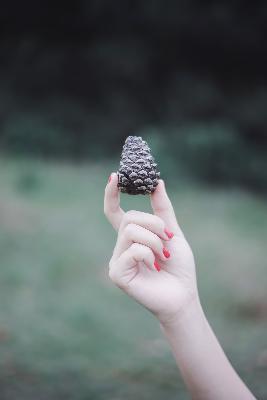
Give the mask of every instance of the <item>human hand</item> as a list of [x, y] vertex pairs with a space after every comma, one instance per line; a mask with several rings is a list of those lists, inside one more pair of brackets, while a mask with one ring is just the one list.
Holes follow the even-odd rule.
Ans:
[[197, 399], [234, 399], [255, 400], [255, 398], [234, 370], [224, 353], [203, 312], [198, 296], [195, 272], [195, 266], [193, 254], [178, 224], [170, 201], [165, 190], [164, 182], [160, 180], [156, 190], [150, 197], [154, 215], [137, 211], [124, 212], [120, 207], [117, 175], [113, 172], [105, 191], [104, 210], [107, 217], [118, 233], [117, 241], [109, 265], [109, 274], [112, 281], [128, 294], [158, 317], [163, 331], [171, 347], [178, 366], [192, 398]]
[[161, 179], [155, 191], [150, 197], [151, 203], [154, 214], [145, 213], [133, 210], [125, 212], [120, 208], [119, 191], [117, 186], [118, 180], [116, 173], [112, 173], [105, 190], [104, 209], [105, 215], [118, 233], [117, 241], [109, 265], [109, 276], [115, 284], [157, 316], [163, 325], [175, 320], [191, 304], [198, 301], [198, 295], [195, 272], [195, 266], [193, 254], [177, 222], [173, 208], [166, 192], [164, 183]]

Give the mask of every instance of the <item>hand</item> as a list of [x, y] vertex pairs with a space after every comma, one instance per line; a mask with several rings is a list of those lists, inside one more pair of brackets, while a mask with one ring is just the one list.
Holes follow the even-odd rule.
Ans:
[[109, 265], [109, 276], [115, 284], [157, 316], [162, 324], [169, 323], [186, 310], [187, 306], [198, 299], [194, 258], [191, 250], [177, 222], [172, 205], [166, 193], [164, 182], [160, 180], [155, 192], [150, 196], [151, 204], [154, 215], [137, 211], [124, 212], [120, 207], [117, 174], [113, 172], [105, 190], [104, 211], [106, 216], [118, 233], [117, 241]]
[[178, 224], [170, 201], [165, 190], [164, 182], [160, 180], [156, 190], [150, 197], [154, 215], [137, 211], [124, 212], [120, 207], [117, 175], [113, 173], [106, 187], [105, 193], [104, 210], [107, 217], [113, 226], [118, 232], [117, 242], [109, 266], [109, 275], [114, 283], [158, 317], [163, 331], [171, 347], [178, 366], [192, 398], [209, 400], [214, 399], [222, 400], [232, 399], [256, 400], [242, 381], [232, 367], [219, 344], [203, 312], [198, 296], [195, 272], [195, 266], [193, 254]]

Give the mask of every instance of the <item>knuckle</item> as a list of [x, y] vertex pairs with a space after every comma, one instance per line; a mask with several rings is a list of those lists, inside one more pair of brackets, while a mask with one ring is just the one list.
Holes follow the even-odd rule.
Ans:
[[136, 254], [136, 253], [141, 251], [141, 249], [143, 246], [141, 244], [137, 243], [133, 243], [131, 246], [131, 248], [132, 252]]
[[124, 224], [124, 225], [132, 223], [136, 222], [135, 221], [140, 219], [140, 215], [143, 214], [141, 215], [145, 214], [140, 212], [141, 211], [132, 210], [128, 210], [130, 211], [125, 212], [123, 220]]
[[126, 212], [124, 216], [124, 221], [127, 225], [128, 222], [128, 224], [133, 220], [134, 220], [136, 213], [134, 210], [130, 210]]
[[121, 221], [121, 226], [120, 224], [121, 229], [124, 229], [131, 221], [131, 219], [129, 215], [130, 211], [126, 211], [128, 212], [125, 212]]
[[126, 226], [132, 223], [136, 220], [136, 211], [132, 210], [128, 211], [124, 214], [122, 222], [122, 226]]
[[128, 237], [132, 236], [135, 229], [135, 225], [132, 223], [128, 223], [130, 224], [127, 224], [124, 230], [124, 234]]
[[132, 246], [134, 255], [141, 259], [149, 257], [149, 256], [152, 252], [150, 248], [149, 247], [138, 243], [134, 243]]
[[110, 262], [109, 265], [109, 269], [108, 273], [109, 277], [113, 283], [114, 282], [116, 284], [118, 279], [118, 275], [117, 272], [116, 267], [113, 262]]
[[111, 281], [115, 283], [116, 281], [116, 275], [115, 270], [114, 268], [110, 268], [109, 271], [109, 277], [111, 280]]
[[119, 288], [123, 290], [126, 290], [127, 288], [127, 284], [126, 287], [121, 279], [120, 275], [116, 268], [111, 268], [109, 271], [109, 277], [112, 282]]
[[146, 246], [143, 246], [143, 253], [144, 257], [149, 258], [150, 258], [150, 257], [152, 254], [152, 252], [150, 248]]
[[126, 212], [126, 215], [130, 218], [134, 217], [136, 215], [136, 211], [134, 210], [130, 210]]

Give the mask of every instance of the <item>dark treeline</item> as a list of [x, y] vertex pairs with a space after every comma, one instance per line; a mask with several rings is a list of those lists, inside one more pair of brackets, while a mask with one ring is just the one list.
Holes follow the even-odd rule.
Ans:
[[62, 2], [48, 0], [44, 2], [11, 0], [1, 7], [0, 20], [0, 89], [0, 142], [2, 151], [77, 158], [112, 156], [126, 135], [155, 127], [163, 143], [172, 143], [173, 159], [186, 154], [193, 172], [199, 173], [199, 162], [206, 165], [202, 174], [205, 179], [229, 180], [232, 175], [234, 179], [263, 190], [267, 182], [266, 172], [267, 120], [266, 106], [267, 102], [267, 3], [263, 1], [248, 2], [240, 0], [227, 1], [121, 0], [114, 2], [103, 0]]

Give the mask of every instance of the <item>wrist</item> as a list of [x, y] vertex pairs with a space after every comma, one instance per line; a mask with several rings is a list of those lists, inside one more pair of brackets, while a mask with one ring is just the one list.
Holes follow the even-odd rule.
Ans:
[[167, 336], [173, 332], [177, 334], [180, 330], [181, 332], [194, 329], [199, 326], [203, 325], [205, 323], [206, 319], [205, 315], [203, 310], [198, 296], [195, 296], [188, 301], [185, 307], [184, 307], [175, 314], [166, 318], [159, 319], [160, 321], [160, 326], [162, 330]]

